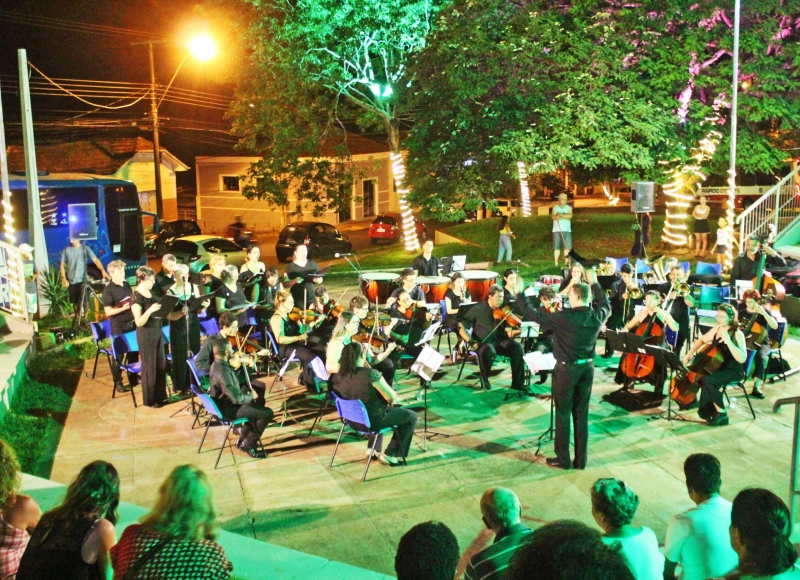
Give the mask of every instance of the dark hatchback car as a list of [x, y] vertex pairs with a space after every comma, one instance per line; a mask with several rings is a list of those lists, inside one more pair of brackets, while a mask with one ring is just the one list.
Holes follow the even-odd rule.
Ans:
[[169, 248], [172, 241], [178, 238], [194, 235], [201, 235], [201, 230], [196, 222], [189, 220], [178, 220], [162, 222], [158, 232], [154, 234], [150, 234], [145, 241], [145, 248], [148, 254], [155, 254], [156, 257], [160, 257], [169, 252]]
[[349, 253], [352, 248], [352, 244], [347, 236], [342, 235], [335, 227], [329, 224], [320, 222], [297, 222], [286, 227], [281, 231], [276, 247], [276, 253], [278, 260], [282, 262], [291, 260], [295, 247], [302, 243], [308, 246], [309, 258], [316, 259], [326, 255], [330, 256], [336, 253]]

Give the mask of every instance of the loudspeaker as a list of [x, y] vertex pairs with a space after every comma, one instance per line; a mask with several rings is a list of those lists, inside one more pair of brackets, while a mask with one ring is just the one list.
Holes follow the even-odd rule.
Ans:
[[631, 182], [631, 212], [636, 213], [651, 212], [655, 210], [654, 203], [654, 182]]
[[68, 205], [69, 234], [71, 239], [86, 240], [95, 240], [98, 238], [97, 231], [97, 219], [96, 204], [92, 203], [84, 204], [72, 204]]

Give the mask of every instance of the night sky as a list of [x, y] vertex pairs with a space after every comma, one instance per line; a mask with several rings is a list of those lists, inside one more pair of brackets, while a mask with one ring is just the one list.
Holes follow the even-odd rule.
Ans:
[[[196, 2], [173, 0], [4, 0], [0, 5], [0, 79], [7, 140], [11, 143], [21, 141], [18, 87], [17, 49], [26, 48], [29, 61], [47, 75], [54, 78], [131, 83], [149, 83], [148, 46], [130, 46], [134, 42], [148, 40], [168, 40], [154, 47], [156, 79], [166, 85], [188, 49], [177, 43], [203, 31], [219, 37], [221, 27], [203, 18]], [[148, 98], [122, 110], [93, 112], [93, 108], [69, 96], [33, 95], [34, 123], [69, 120], [93, 124], [101, 120], [117, 127], [35, 127], [36, 142], [72, 140], [93, 137], [141, 135], [151, 139], [146, 123], [150, 105]], [[219, 132], [199, 129], [228, 129], [218, 100], [194, 93], [194, 100], [219, 107], [211, 108], [167, 101], [180, 93], [171, 91], [159, 108], [163, 131], [161, 135], [162, 145], [193, 167], [195, 155], [230, 154], [232, 138]], [[173, 88], [211, 93], [227, 103], [233, 94], [233, 86], [221, 81], [240, 56], [225, 53], [230, 44], [220, 37], [220, 56], [212, 62], [199, 64], [189, 57], [175, 80]], [[113, 101], [101, 98], [105, 87], [99, 86], [96, 95], [85, 97], [90, 101], [108, 105]], [[43, 91], [42, 77], [33, 72], [32, 93], [37, 82]], [[193, 182], [193, 176], [182, 175], [187, 185]], [[123, 104], [133, 99], [126, 97], [116, 104]], [[47, 91], [62, 94], [54, 86]]]

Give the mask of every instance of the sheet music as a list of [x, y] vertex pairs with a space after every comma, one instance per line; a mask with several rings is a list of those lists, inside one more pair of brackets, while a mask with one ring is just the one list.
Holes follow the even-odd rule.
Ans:
[[435, 335], [441, 325], [441, 322], [436, 322], [430, 326], [423, 334], [420, 340], [415, 344], [418, 346], [425, 344], [431, 341]]
[[431, 381], [433, 376], [440, 367], [446, 357], [428, 345], [426, 345], [411, 367], [411, 370], [427, 381]]
[[521, 330], [520, 338], [536, 338], [539, 336], [540, 328], [538, 323], [530, 321], [523, 321], [520, 328]]
[[543, 371], [549, 371], [553, 370], [556, 363], [553, 353], [542, 353], [538, 351], [535, 351], [524, 355], [523, 359], [531, 372], [531, 373], [536, 374]]

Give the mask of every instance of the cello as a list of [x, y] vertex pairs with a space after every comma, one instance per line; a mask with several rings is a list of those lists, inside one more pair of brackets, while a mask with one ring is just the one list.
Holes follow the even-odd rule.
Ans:
[[675, 401], [683, 408], [687, 407], [696, 399], [701, 379], [718, 370], [724, 362], [723, 354], [716, 339], [696, 352], [688, 367], [688, 371], [672, 378], [669, 391], [671, 399]]
[[[620, 363], [620, 369], [624, 375], [631, 379], [641, 379], [648, 376], [655, 369], [655, 358], [651, 355], [644, 355], [627, 353]], [[647, 344], [656, 344], [660, 343], [663, 336], [663, 327], [654, 324], [658, 315], [654, 312], [648, 321], [640, 323], [634, 332], [637, 335], [642, 336]]]

